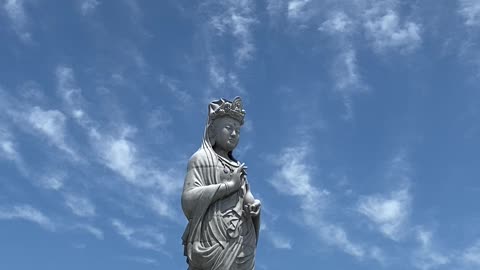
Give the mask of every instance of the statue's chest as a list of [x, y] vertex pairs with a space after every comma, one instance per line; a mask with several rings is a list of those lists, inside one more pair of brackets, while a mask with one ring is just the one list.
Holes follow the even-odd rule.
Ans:
[[231, 180], [233, 175], [234, 168], [227, 165], [225, 165], [219, 162], [219, 164], [217, 164], [216, 169], [217, 176], [221, 183]]

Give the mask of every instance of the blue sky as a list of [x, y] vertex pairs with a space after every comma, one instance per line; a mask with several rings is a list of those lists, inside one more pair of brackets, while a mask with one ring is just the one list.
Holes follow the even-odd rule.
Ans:
[[186, 269], [180, 237], [186, 223], [179, 202], [188, 158], [200, 147], [209, 100], [242, 96], [247, 114], [236, 156], [248, 165], [250, 185], [263, 204], [261, 237], [257, 251], [257, 269], [453, 269], [480, 269], [480, 182], [479, 149], [480, 138], [480, 0], [425, 1], [367, 0], [343, 1], [275, 0], [181, 1], [78, 0], [72, 1], [0, 0], [0, 16], [0, 228], [0, 268], [14, 270], [37, 269]]

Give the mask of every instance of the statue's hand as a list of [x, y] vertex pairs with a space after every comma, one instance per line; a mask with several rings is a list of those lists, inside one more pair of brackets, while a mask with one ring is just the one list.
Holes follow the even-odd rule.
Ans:
[[244, 173], [243, 169], [245, 165], [243, 162], [237, 169], [236, 168], [232, 174], [232, 178], [227, 183], [229, 190], [236, 191], [241, 187], [243, 183], [243, 179]]
[[255, 200], [253, 204], [245, 205], [245, 210], [250, 216], [255, 217], [259, 215], [260, 213], [261, 208], [261, 204], [260, 200], [256, 199]]

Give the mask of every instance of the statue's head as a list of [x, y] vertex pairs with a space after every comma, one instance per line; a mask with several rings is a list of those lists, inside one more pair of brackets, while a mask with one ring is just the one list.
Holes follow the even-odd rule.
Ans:
[[237, 96], [233, 101], [233, 102], [223, 99], [215, 101], [209, 104], [209, 118], [207, 132], [210, 143], [212, 147], [216, 146], [228, 152], [233, 151], [238, 144], [240, 136], [240, 129], [243, 124], [245, 115], [245, 110], [243, 110], [241, 99]]

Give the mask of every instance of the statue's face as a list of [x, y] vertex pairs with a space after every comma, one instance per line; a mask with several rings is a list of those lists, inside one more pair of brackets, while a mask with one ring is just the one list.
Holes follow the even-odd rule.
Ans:
[[239, 121], [230, 117], [222, 117], [215, 120], [214, 125], [215, 125], [214, 129], [215, 135], [215, 145], [220, 148], [228, 152], [233, 151], [237, 145], [239, 141], [240, 135], [240, 129], [241, 125]]

